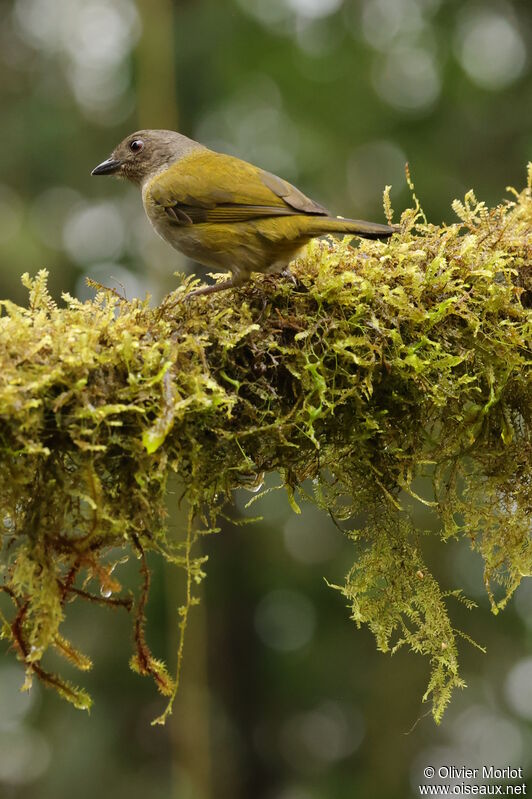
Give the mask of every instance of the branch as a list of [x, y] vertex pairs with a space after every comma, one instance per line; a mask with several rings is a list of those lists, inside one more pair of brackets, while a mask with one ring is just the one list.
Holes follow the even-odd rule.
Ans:
[[[315, 241], [293, 266], [295, 282], [279, 277], [260, 277], [239, 290], [183, 301], [194, 282], [188, 278], [154, 310], [146, 301], [127, 301], [102, 288], [93, 301], [82, 303], [66, 294], [61, 308], [48, 295], [44, 270], [34, 279], [23, 277], [30, 296], [28, 309], [5, 300], [0, 323], [0, 491], [3, 526], [2, 581], [14, 610], [3, 618], [3, 632], [31, 676], [35, 673], [81, 707], [89, 706], [85, 693], [43, 670], [41, 660], [51, 645], [78, 666], [89, 664], [59, 633], [66, 611], [74, 599], [129, 608], [115, 573], [119, 557], [141, 553], [142, 589], [136, 603], [134, 668], [154, 677], [162, 692], [174, 695], [178, 684], [150, 654], [144, 635], [144, 615], [149, 579], [144, 552], [155, 550], [187, 571], [187, 598], [180, 612], [179, 665], [189, 609], [196, 601], [193, 588], [203, 577], [203, 561], [193, 556], [196, 536], [216, 529], [216, 521], [236, 488], [261, 484], [264, 473], [277, 470], [297, 512], [296, 496], [310, 498], [338, 520], [358, 519], [358, 526], [350, 531], [356, 550], [355, 565], [341, 588], [357, 624], [369, 624], [382, 651], [405, 645], [427, 656], [433, 669], [427, 692], [438, 720], [454, 688], [463, 684], [458, 674], [456, 635], [445, 605], [450, 593], [442, 591], [422, 560], [421, 536], [401, 501], [409, 494], [426, 503], [441, 520], [441, 539], [465, 535], [485, 560], [485, 581], [494, 612], [501, 608], [532, 566], [529, 522], [532, 499], [530, 328], [532, 233], [531, 168], [527, 189], [490, 211], [470, 193], [453, 206], [461, 222], [440, 228], [424, 223], [419, 206], [402, 214], [401, 231], [388, 242]], [[190, 507], [188, 528], [176, 544], [165, 529], [165, 487], [170, 472], [178, 472]], [[423, 474], [432, 480], [433, 496], [419, 499], [411, 486]]]

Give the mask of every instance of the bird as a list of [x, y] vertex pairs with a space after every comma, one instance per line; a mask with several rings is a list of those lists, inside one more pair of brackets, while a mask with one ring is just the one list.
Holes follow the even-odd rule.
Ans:
[[232, 278], [191, 291], [188, 296], [202, 295], [244, 285], [254, 272], [270, 274], [281, 273], [311, 239], [329, 234], [348, 234], [368, 239], [387, 238], [398, 230], [396, 226], [332, 216], [325, 207], [311, 199], [287, 181], [238, 157], [214, 151], [176, 131], [145, 129], [130, 134], [114, 149], [109, 157], [92, 170], [92, 175], [112, 175], [127, 179], [140, 187], [145, 212], [155, 231], [171, 246], [202, 265], [230, 273]]

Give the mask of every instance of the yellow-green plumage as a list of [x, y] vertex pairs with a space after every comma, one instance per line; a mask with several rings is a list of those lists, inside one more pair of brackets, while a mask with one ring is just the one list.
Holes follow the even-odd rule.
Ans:
[[[148, 182], [143, 193], [146, 212], [156, 229], [167, 241], [193, 259], [210, 267], [231, 271], [238, 282], [246, 280], [252, 272], [280, 272], [311, 238], [328, 233], [355, 233], [375, 236], [386, 234], [390, 229], [378, 225], [329, 217], [326, 209], [309, 199], [289, 183], [237, 158], [200, 149], [190, 153]], [[180, 215], [172, 218], [172, 208], [176, 208]]]

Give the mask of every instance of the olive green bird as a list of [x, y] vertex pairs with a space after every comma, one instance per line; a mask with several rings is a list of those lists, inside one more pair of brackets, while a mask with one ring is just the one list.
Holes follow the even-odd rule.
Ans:
[[281, 273], [302, 247], [313, 238], [333, 233], [348, 234], [372, 239], [389, 237], [397, 229], [387, 225], [331, 216], [327, 209], [310, 199], [288, 182], [241, 159], [213, 151], [177, 132], [165, 130], [141, 130], [125, 138], [106, 159], [92, 171], [92, 175], [114, 175], [127, 178], [140, 187], [145, 211], [156, 232], [173, 247], [200, 264], [233, 274], [230, 280], [197, 289], [192, 295], [205, 294], [241, 285], [248, 281], [252, 272]]

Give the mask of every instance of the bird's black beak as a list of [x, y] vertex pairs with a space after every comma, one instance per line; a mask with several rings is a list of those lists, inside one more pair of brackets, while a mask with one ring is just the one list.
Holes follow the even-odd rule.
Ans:
[[104, 175], [115, 174], [119, 169], [123, 161], [111, 158], [108, 158], [92, 170], [91, 175]]

